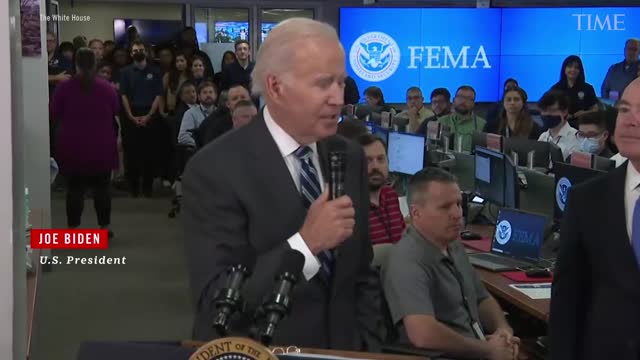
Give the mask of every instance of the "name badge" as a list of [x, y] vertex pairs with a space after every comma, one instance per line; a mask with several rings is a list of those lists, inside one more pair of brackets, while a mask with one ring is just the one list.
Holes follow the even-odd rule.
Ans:
[[473, 322], [472, 326], [473, 330], [476, 335], [478, 339], [483, 340], [483, 341], [486, 340], [485, 336], [478, 322]]

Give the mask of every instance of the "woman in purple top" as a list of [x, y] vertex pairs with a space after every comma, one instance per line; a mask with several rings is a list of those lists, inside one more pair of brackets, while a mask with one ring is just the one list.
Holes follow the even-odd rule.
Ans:
[[[84, 206], [84, 195], [87, 188], [92, 189], [99, 227], [108, 229], [110, 224], [111, 206], [110, 181], [112, 171], [118, 168], [117, 132], [114, 126], [114, 118], [119, 110], [119, 99], [116, 91], [110, 83], [96, 76], [96, 61], [94, 53], [89, 48], [82, 48], [77, 51], [75, 58], [76, 75], [71, 79], [60, 83], [56, 89], [50, 105], [51, 118], [58, 126], [55, 144], [56, 158], [62, 175], [67, 179], [67, 192], [66, 201], [67, 223], [70, 228], [77, 228], [81, 223], [81, 217]], [[109, 238], [114, 234], [109, 229]]]

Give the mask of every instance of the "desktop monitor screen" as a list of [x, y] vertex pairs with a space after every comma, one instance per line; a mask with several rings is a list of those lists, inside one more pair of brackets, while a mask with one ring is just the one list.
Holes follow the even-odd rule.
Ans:
[[533, 261], [539, 260], [541, 253], [541, 248], [544, 241], [546, 223], [546, 219], [544, 216], [512, 209], [500, 209], [496, 223], [496, 230], [491, 247], [491, 251], [515, 258]]
[[388, 139], [388, 149], [389, 171], [403, 174], [412, 175], [423, 169], [424, 165], [425, 137], [419, 135], [393, 132], [389, 132]]
[[499, 206], [505, 206], [505, 182], [506, 178], [505, 169], [505, 156], [501, 153], [481, 147], [476, 147], [475, 152], [475, 191], [478, 195]]
[[224, 22], [220, 21], [215, 23], [215, 33], [213, 42], [220, 43], [233, 43], [239, 40], [249, 40], [249, 22], [244, 22], [226, 21]]
[[372, 134], [382, 139], [385, 144], [388, 144], [389, 132], [389, 130], [381, 127], [380, 126], [369, 123], [372, 129]]
[[605, 172], [588, 168], [580, 167], [561, 162], [556, 162], [553, 166], [553, 171], [555, 176], [554, 207], [554, 218], [557, 222], [562, 218], [565, 210], [569, 193], [572, 186], [579, 184], [600, 175], [605, 174]]
[[175, 40], [179, 33], [183, 30], [184, 26], [183, 22], [180, 20], [160, 20], [138, 19], [127, 19], [117, 18], [113, 20], [114, 32], [114, 39], [115, 43], [122, 46], [127, 44], [127, 36], [126, 32], [128, 27], [132, 25], [136, 27], [141, 39], [153, 46], [159, 44], [169, 42]]

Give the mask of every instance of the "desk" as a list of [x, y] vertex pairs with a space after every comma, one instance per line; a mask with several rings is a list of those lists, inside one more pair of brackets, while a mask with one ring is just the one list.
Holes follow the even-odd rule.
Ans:
[[[522, 310], [528, 314], [542, 321], [547, 322], [549, 317], [550, 299], [540, 300], [535, 300], [530, 298], [509, 286], [513, 281], [505, 277], [499, 273], [479, 268], [475, 268], [488, 291], [498, 298], [509, 303]], [[494, 227], [486, 225], [470, 225], [469, 229], [491, 239], [494, 233]]]

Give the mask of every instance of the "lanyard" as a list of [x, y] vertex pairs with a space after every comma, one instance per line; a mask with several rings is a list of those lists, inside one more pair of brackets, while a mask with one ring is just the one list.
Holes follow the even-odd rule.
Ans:
[[392, 243], [393, 241], [389, 220], [388, 212], [386, 206], [385, 209], [384, 215], [383, 217], [380, 210], [381, 206], [376, 207], [378, 208], [373, 208], [375, 214], [377, 219], [378, 219], [383, 226], [387, 235], [389, 242]]
[[483, 340], [484, 336], [477, 320], [475, 319], [470, 307], [469, 300], [465, 292], [463, 282], [463, 278], [459, 271], [458, 271], [452, 258], [447, 255], [444, 259], [445, 263], [456, 279], [456, 281], [459, 285], [462, 298], [463, 306], [468, 314], [469, 318], [469, 322], [472, 330], [476, 335], [479, 339]]

